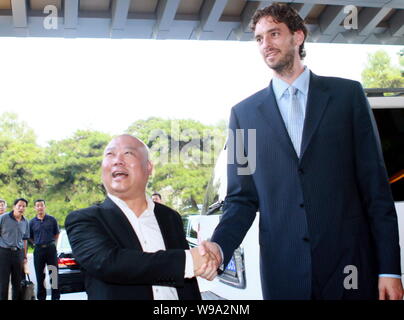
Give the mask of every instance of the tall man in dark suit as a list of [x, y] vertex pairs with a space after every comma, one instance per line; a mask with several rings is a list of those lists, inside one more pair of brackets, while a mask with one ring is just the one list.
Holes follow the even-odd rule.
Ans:
[[[401, 279], [397, 218], [385, 168], [378, 135], [372, 113], [360, 83], [345, 79], [316, 76], [302, 62], [307, 31], [297, 12], [287, 5], [274, 4], [256, 12], [251, 24], [259, 49], [266, 63], [275, 73], [269, 86], [241, 102], [232, 109], [229, 127], [236, 137], [236, 129], [243, 129], [244, 140], [229, 141], [229, 159], [237, 159], [237, 147], [249, 160], [243, 165], [236, 161], [228, 163], [228, 188], [223, 217], [216, 229], [211, 242], [204, 242], [205, 252], [212, 252], [227, 265], [233, 251], [238, 247], [256, 216], [256, 211], [260, 212], [259, 233], [261, 278], [264, 299], [403, 299]], [[255, 130], [257, 141], [248, 141], [248, 129]]]
[[152, 171], [152, 165], [149, 159], [148, 150], [144, 143], [131, 135], [122, 135], [113, 139], [105, 149], [102, 165], [102, 181], [109, 195], [103, 204], [69, 213], [65, 225], [74, 255], [84, 270], [86, 291], [89, 299], [127, 299], [154, 300], [200, 299], [201, 297], [195, 276], [201, 275], [209, 279], [214, 278], [216, 271], [214, 256], [200, 255], [197, 248], [189, 249], [183, 230], [182, 222], [179, 214], [166, 206], [152, 201], [145, 193], [148, 178]]

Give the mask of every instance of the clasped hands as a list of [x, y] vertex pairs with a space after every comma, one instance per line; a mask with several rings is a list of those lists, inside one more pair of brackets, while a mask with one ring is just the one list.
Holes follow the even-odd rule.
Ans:
[[194, 267], [194, 275], [199, 276], [207, 280], [211, 281], [216, 277], [218, 268], [222, 264], [222, 260], [221, 253], [219, 247], [216, 243], [207, 241], [203, 241], [199, 246], [194, 248], [190, 249], [192, 256]]

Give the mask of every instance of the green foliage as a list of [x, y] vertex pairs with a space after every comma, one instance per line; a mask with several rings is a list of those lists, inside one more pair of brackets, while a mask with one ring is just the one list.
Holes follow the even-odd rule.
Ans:
[[[101, 165], [103, 150], [112, 137], [102, 132], [85, 130], [79, 130], [70, 137], [59, 141], [50, 141], [48, 146], [42, 147], [37, 144], [35, 133], [13, 113], [3, 113], [0, 120], [0, 198], [6, 199], [10, 211], [15, 198], [26, 197], [30, 203], [25, 214], [29, 219], [35, 216], [34, 200], [41, 198], [46, 200], [47, 212], [55, 217], [62, 227], [68, 212], [90, 206], [105, 199], [105, 191], [101, 181]], [[224, 143], [226, 127], [223, 122], [215, 126], [207, 126], [193, 120], [166, 120], [157, 118], [135, 121], [127, 130], [141, 139], [150, 147], [152, 160], [155, 165], [154, 173], [149, 182], [148, 192], [158, 191], [162, 193], [164, 202], [179, 211], [186, 206], [190, 211], [197, 210], [197, 204], [202, 203], [203, 197], [216, 156]]]
[[45, 164], [41, 169], [42, 177], [44, 184], [42, 191], [43, 197], [48, 200], [48, 211], [53, 213], [56, 216], [60, 216], [59, 223], [61, 223], [69, 212], [81, 208], [87, 207], [105, 199], [105, 192], [101, 182], [101, 176], [100, 167], [102, 159], [103, 150], [111, 138], [109, 135], [99, 132], [78, 130], [72, 137], [59, 141], [51, 141], [47, 150], [47, 158]]
[[368, 62], [366, 67], [362, 73], [362, 78], [363, 86], [367, 88], [396, 88], [404, 86], [404, 79], [402, 76], [399, 68], [395, 67], [391, 64], [391, 60], [388, 54], [384, 50], [380, 50], [372, 54], [368, 54]]
[[225, 140], [226, 126], [224, 122], [214, 125], [205, 125], [197, 121], [188, 119], [174, 120], [168, 120], [154, 117], [146, 120], [137, 121], [128, 128], [127, 132], [136, 136], [143, 140], [151, 151], [151, 159], [154, 165], [154, 173], [149, 182], [148, 188], [150, 192], [156, 191], [162, 194], [164, 202], [182, 213], [186, 213], [198, 210], [197, 205], [202, 203], [204, 195], [214, 163], [219, 151], [223, 146]]

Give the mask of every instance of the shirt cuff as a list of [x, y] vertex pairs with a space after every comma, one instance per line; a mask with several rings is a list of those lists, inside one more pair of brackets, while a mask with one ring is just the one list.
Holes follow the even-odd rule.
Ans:
[[220, 251], [222, 262], [224, 261], [224, 255], [222, 249], [219, 244], [216, 243]]
[[379, 277], [387, 277], [401, 279], [401, 276], [400, 275], [392, 274], [379, 274]]
[[184, 278], [193, 278], [194, 276], [194, 266], [191, 252], [189, 251], [191, 250], [185, 250], [186, 259], [185, 262], [185, 271]]

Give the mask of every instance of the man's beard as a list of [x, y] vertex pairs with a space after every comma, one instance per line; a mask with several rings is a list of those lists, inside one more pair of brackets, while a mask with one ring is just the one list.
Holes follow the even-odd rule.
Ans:
[[293, 71], [295, 55], [295, 52], [292, 46], [290, 49], [275, 65], [271, 65], [267, 63], [268, 66], [278, 74], [283, 76], [286, 75], [291, 74]]

